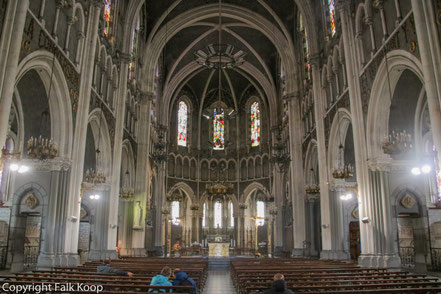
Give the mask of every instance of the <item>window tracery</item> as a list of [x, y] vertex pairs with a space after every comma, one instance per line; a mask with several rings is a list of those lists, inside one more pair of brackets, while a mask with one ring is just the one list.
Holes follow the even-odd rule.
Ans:
[[219, 113], [217, 113], [218, 109], [214, 111], [213, 120], [213, 136], [214, 150], [223, 150], [225, 141], [224, 134], [225, 130], [224, 121], [224, 110], [222, 109], [221, 108]]
[[214, 206], [214, 227], [217, 228], [222, 228], [222, 203], [219, 201], [217, 201]]
[[261, 127], [260, 110], [259, 104], [258, 102], [254, 102], [251, 106], [251, 147], [255, 147], [260, 145], [260, 125]]
[[178, 111], [178, 133], [177, 140], [178, 146], [181, 146], [186, 147], [187, 145], [187, 132], [188, 132], [187, 128], [188, 124], [187, 125], [188, 115], [188, 108], [187, 104], [183, 101], [180, 101]]

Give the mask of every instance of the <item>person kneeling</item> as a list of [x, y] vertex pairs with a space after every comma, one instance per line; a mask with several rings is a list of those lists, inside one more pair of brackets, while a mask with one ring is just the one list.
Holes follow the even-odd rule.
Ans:
[[293, 292], [291, 290], [287, 289], [287, 285], [284, 276], [281, 274], [279, 273], [274, 276], [274, 280], [271, 286], [271, 289], [266, 290], [264, 293], [265, 294], [293, 294]]
[[[151, 281], [150, 286], [173, 286], [173, 285], [169, 280], [170, 277], [172, 273], [170, 268], [166, 266], [161, 270], [160, 274], [153, 277]], [[149, 289], [148, 292], [158, 293], [160, 292], [164, 293], [167, 291], [164, 289], [155, 290], [153, 289]], [[171, 288], [170, 290], [170, 294], [172, 292]]]
[[193, 286], [193, 291], [189, 291], [190, 294], [198, 294], [198, 292], [196, 284], [193, 279], [189, 278], [186, 272], [176, 269], [174, 273], [174, 279], [172, 282], [174, 286]]

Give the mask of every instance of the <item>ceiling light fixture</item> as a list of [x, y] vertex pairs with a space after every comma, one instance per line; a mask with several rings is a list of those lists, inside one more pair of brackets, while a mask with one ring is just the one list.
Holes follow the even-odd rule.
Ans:
[[221, 71], [225, 69], [232, 69], [241, 66], [245, 61], [246, 52], [240, 50], [236, 50], [234, 46], [229, 44], [222, 44], [222, 5], [221, 0], [219, 0], [219, 21], [218, 25], [219, 29], [219, 35], [218, 44], [211, 44], [206, 47], [206, 51], [202, 50], [199, 50], [194, 53], [194, 59], [196, 63], [210, 69], [218, 69], [218, 100], [213, 104], [211, 108], [206, 108], [201, 115], [207, 119], [211, 119], [214, 115], [214, 113], [224, 113], [226, 119], [233, 119], [237, 113], [234, 108], [227, 108], [226, 110], [222, 101], [222, 80]]

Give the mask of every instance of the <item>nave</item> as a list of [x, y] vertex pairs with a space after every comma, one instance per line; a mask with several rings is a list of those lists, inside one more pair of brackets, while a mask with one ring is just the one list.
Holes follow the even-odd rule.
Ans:
[[[238, 258], [193, 258], [123, 258], [119, 260], [112, 260], [110, 265], [115, 268], [135, 273], [133, 277], [97, 273], [96, 268], [102, 262], [88, 262], [78, 267], [56, 267], [52, 270], [37, 270], [0, 276], [0, 285], [4, 291], [18, 285], [42, 285], [69, 284], [82, 283], [82, 290], [77, 289], [68, 291], [68, 293], [84, 293], [84, 289], [96, 289], [99, 293], [126, 294], [144, 293], [150, 290], [171, 290], [175, 293], [193, 293], [193, 286], [150, 286], [151, 278], [159, 273], [164, 266], [176, 268], [186, 272], [196, 283], [199, 293], [208, 294], [252, 294], [263, 293], [266, 289], [270, 289], [273, 281], [273, 276], [277, 273], [283, 274], [288, 288], [295, 293], [306, 293], [310, 294], [329, 293], [441, 293], [441, 280], [435, 277], [402, 271], [389, 271], [385, 268], [367, 268], [339, 261], [328, 261], [305, 259], [277, 259], [236, 257]], [[48, 291], [44, 290], [40, 293], [57, 293], [57, 291]]]

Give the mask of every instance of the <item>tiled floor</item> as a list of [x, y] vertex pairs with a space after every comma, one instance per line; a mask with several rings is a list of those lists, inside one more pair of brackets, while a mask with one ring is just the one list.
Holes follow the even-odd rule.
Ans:
[[229, 270], [208, 270], [208, 277], [203, 294], [237, 294], [233, 286]]

